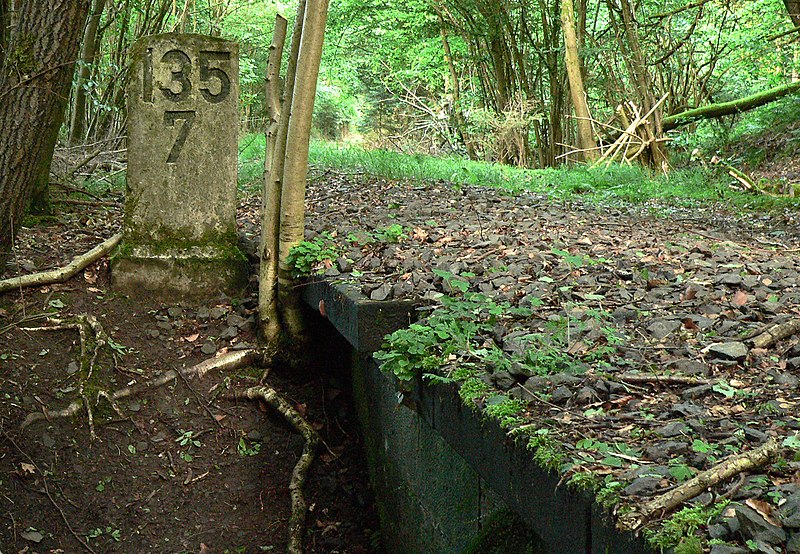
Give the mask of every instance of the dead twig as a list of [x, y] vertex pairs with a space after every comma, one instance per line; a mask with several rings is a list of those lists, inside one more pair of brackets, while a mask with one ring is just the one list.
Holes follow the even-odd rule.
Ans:
[[780, 449], [779, 443], [775, 439], [771, 439], [758, 448], [729, 457], [721, 462], [672, 490], [645, 503], [637, 510], [620, 518], [619, 523], [621, 527], [633, 530], [637, 529], [649, 520], [652, 516], [665, 513], [675, 508], [682, 503], [695, 497], [707, 489], [736, 475], [765, 465], [777, 455]]
[[753, 348], [766, 348], [773, 345], [778, 341], [791, 336], [800, 332], [800, 318], [796, 318], [784, 323], [770, 326], [757, 336], [748, 341]]
[[[105, 393], [104, 398], [111, 401], [116, 401], [144, 390], [148, 390], [162, 386], [177, 378], [179, 373], [189, 379], [203, 376], [213, 370], [232, 370], [251, 365], [264, 363], [266, 351], [262, 349], [252, 349], [228, 353], [204, 361], [194, 366], [179, 371], [171, 370], [166, 371], [142, 383], [129, 386], [111, 393]], [[29, 414], [21, 425], [21, 431], [37, 421], [67, 418], [77, 415], [83, 406], [82, 400], [76, 400], [62, 410], [52, 411], [44, 408], [41, 413], [37, 412]]]

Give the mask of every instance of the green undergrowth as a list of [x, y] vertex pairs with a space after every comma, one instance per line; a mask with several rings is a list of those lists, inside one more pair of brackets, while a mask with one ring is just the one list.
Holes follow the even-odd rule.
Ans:
[[[591, 169], [585, 166], [564, 167], [553, 169], [526, 169], [501, 164], [475, 161], [454, 157], [436, 157], [424, 155], [412, 155], [381, 150], [370, 150], [320, 141], [312, 141], [309, 159], [310, 166], [320, 172], [327, 170], [343, 174], [363, 174], [391, 180], [422, 182], [443, 182], [455, 187], [469, 185], [495, 187], [514, 195], [527, 191], [545, 194], [555, 199], [567, 200], [576, 198], [595, 203], [623, 202], [637, 204], [653, 201], [689, 207], [712, 202], [724, 202], [726, 206], [760, 210], [797, 206], [799, 200], [738, 192], [730, 188], [731, 181], [723, 167], [698, 167], [675, 169], [667, 176], [638, 166], [616, 165]], [[261, 189], [265, 138], [259, 135], [247, 135], [240, 140], [239, 171], [239, 188], [253, 192]]]

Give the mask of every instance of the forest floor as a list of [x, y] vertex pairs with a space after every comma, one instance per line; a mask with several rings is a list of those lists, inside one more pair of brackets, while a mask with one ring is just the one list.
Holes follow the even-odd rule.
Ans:
[[[443, 295], [453, 296], [482, 326], [491, 311], [496, 319], [445, 360], [439, 377], [452, 378], [465, 367], [481, 386], [472, 399], [480, 409], [513, 398], [521, 409], [504, 414], [506, 424], [536, 430], [567, 468], [565, 477], [598, 475], [620, 502], [636, 505], [670, 490], [729, 454], [745, 452], [777, 438], [786, 463], [758, 468], [688, 501], [703, 506], [719, 496], [739, 501], [743, 518], [757, 514], [767, 526], [718, 530], [718, 539], [738, 544], [800, 531], [800, 518], [784, 519], [781, 510], [800, 506], [800, 467], [783, 443], [798, 427], [800, 352], [796, 332], [758, 348], [750, 341], [760, 333], [800, 318], [800, 229], [797, 212], [735, 214], [723, 203], [678, 207], [656, 203], [597, 205], [446, 183], [394, 182], [330, 171], [312, 176], [307, 199], [307, 236], [327, 250], [312, 260], [324, 279], [359, 283], [365, 296], [378, 301], [412, 297], [428, 309], [441, 306]], [[110, 389], [253, 343], [255, 298], [226, 299], [199, 309], [119, 296], [109, 289], [107, 261], [100, 261], [66, 284], [7, 293], [0, 298], [0, 399], [4, 449], [0, 461], [0, 543], [4, 552], [78, 552], [77, 536], [99, 552], [283, 552], [288, 512], [288, 476], [301, 447], [301, 438], [256, 405], [221, 400], [216, 394], [256, 383], [259, 374], [212, 375], [190, 385], [180, 380], [120, 404], [122, 416], [97, 427], [98, 440], [90, 441], [87, 419], [34, 424], [21, 433], [18, 426], [28, 413], [63, 406], [76, 389], [72, 378], [80, 344], [75, 331], [23, 330], [47, 323], [36, 316], [64, 318], [84, 313], [96, 316], [116, 345], [106, 365]], [[308, 539], [311, 552], [377, 552], [377, 524], [346, 383], [333, 372], [286, 374], [275, 367], [268, 380], [311, 420], [327, 441], [306, 488], [311, 506]], [[68, 205], [54, 223], [23, 228], [8, 276], [60, 266], [119, 230], [120, 207]], [[246, 247], [256, 252], [259, 197], [243, 197], [237, 218]]]
[[[207, 306], [165, 305], [143, 297], [124, 297], [110, 290], [107, 260], [101, 260], [65, 284], [8, 292], [0, 297], [0, 500], [0, 553], [146, 552], [207, 554], [281, 552], [286, 550], [290, 475], [303, 447], [303, 438], [269, 408], [255, 402], [226, 400], [219, 396], [257, 384], [263, 370], [242, 370], [229, 374], [212, 373], [191, 381], [179, 380], [119, 402], [119, 416], [102, 400], [94, 411], [96, 439], [92, 440], [85, 411], [75, 418], [34, 423], [21, 432], [20, 425], [28, 413], [62, 408], [77, 395], [81, 343], [77, 330], [25, 330], [54, 325], [43, 316], [65, 320], [84, 314], [95, 316], [112, 341], [98, 358], [95, 369], [109, 393], [167, 370], [189, 367], [216, 354], [254, 345], [254, 295], [234, 300], [223, 297]], [[376, 512], [367, 481], [367, 469], [348, 384], [347, 357], [336, 359], [320, 344], [319, 359], [292, 373], [276, 365], [266, 378], [319, 432], [323, 440], [305, 488], [309, 510], [306, 539], [308, 553], [381, 552]], [[121, 207], [62, 205], [57, 218], [22, 229], [14, 255], [15, 267], [6, 276], [58, 267], [117, 232], [121, 221]]]
[[[331, 172], [317, 177], [308, 192], [307, 239], [316, 241], [322, 252], [308, 256], [324, 279], [356, 283], [371, 300], [415, 299], [432, 319], [412, 332], [404, 332], [393, 343], [401, 355], [386, 353], [387, 365], [408, 377], [410, 363], [434, 369], [430, 381], [459, 381], [463, 398], [536, 446], [531, 454], [561, 472], [564, 481], [597, 491], [618, 515], [633, 513], [676, 492], [699, 472], [713, 471], [712, 483], [667, 507], [638, 514], [661, 546], [671, 546], [694, 535], [718, 541], [715, 552], [738, 552], [737, 546], [771, 554], [800, 545], [800, 420], [796, 419], [800, 396], [800, 214], [795, 210], [735, 213], [723, 201], [679, 207], [652, 202], [630, 205], [558, 201], [538, 193], [505, 194], [502, 190], [434, 183], [384, 181], [363, 176]], [[715, 482], [727, 456], [748, 456], [761, 447], [773, 456]], [[657, 524], [684, 506], [694, 510], [666, 529]], [[256, 237], [252, 216], [241, 221], [246, 234]]]

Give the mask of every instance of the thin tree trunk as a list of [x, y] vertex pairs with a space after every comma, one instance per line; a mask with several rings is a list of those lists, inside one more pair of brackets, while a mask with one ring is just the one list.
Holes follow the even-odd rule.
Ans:
[[[268, 129], [266, 134], [265, 175], [263, 198], [262, 227], [259, 275], [259, 313], [262, 335], [268, 341], [272, 343], [279, 333], [280, 327], [277, 305], [279, 231], [282, 175], [278, 175], [278, 165], [282, 174], [282, 162], [276, 158], [277, 150], [281, 151], [281, 161], [285, 154], [285, 132], [281, 133], [281, 121], [285, 119], [288, 127], [288, 113], [284, 114], [283, 104], [280, 97], [280, 69], [288, 22], [283, 16], [277, 15], [270, 51], [266, 83], [266, 92], [268, 123]], [[301, 6], [293, 35], [292, 56], [295, 61], [299, 43], [304, 7]], [[284, 137], [278, 148], [280, 135]], [[290, 81], [286, 81], [289, 89]]]
[[457, 70], [454, 63], [445, 25], [442, 15], [438, 13], [440, 24], [440, 32], [445, 60], [448, 66], [452, 93], [453, 107], [453, 111], [456, 127], [466, 148], [469, 159], [476, 160], [477, 158], [474, 146], [468, 130], [461, 102], [460, 82]]
[[311, 127], [328, 8], [329, 0], [308, 0], [304, 16], [303, 27], [289, 121], [281, 200], [279, 283], [280, 302], [285, 329], [290, 337], [299, 335], [301, 325], [299, 299], [287, 261], [289, 251], [304, 239], [304, 221], [306, 178]]
[[37, 180], [48, 173], [56, 137], [64, 116], [64, 110], [72, 79], [73, 69], [89, 7], [89, 0], [27, 0], [21, 3], [17, 27], [7, 49], [15, 55], [7, 55], [0, 74], [0, 191], [0, 271], [3, 268]]
[[596, 159], [597, 154], [589, 110], [584, 88], [578, 48], [578, 40], [574, 22], [574, 8], [572, 0], [561, 0], [561, 19], [564, 36], [566, 52], [566, 66], [572, 100], [577, 121], [578, 138], [583, 160], [590, 161]]
[[69, 135], [69, 142], [73, 145], [78, 144], [84, 140], [86, 125], [86, 93], [85, 86], [91, 75], [97, 52], [97, 34], [100, 21], [107, 0], [93, 0], [91, 12], [84, 32], [81, 50], [81, 61], [73, 98]]

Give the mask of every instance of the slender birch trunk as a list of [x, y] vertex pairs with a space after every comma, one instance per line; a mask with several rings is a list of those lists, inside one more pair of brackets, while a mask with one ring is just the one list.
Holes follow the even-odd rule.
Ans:
[[[278, 336], [280, 328], [277, 305], [277, 285], [280, 207], [282, 171], [282, 159], [285, 154], [285, 129], [281, 134], [281, 122], [285, 121], [288, 127], [288, 112], [284, 113], [280, 90], [280, 69], [288, 22], [279, 14], [276, 19], [272, 43], [271, 42], [266, 84], [267, 112], [269, 121], [266, 136], [265, 175], [262, 214], [262, 227], [259, 278], [259, 311], [262, 334], [269, 342]], [[301, 29], [296, 25], [293, 39], [299, 49], [299, 34]], [[298, 14], [301, 23], [303, 14]], [[291, 85], [287, 78], [287, 89]], [[283, 140], [279, 140], [282, 134]]]
[[283, 319], [284, 329], [290, 337], [298, 336], [301, 326], [299, 303], [290, 268], [286, 261], [290, 250], [304, 240], [304, 219], [306, 178], [311, 127], [329, 0], [307, 0], [293, 93], [286, 145], [286, 155], [284, 168], [281, 201], [279, 280], [279, 296]]

